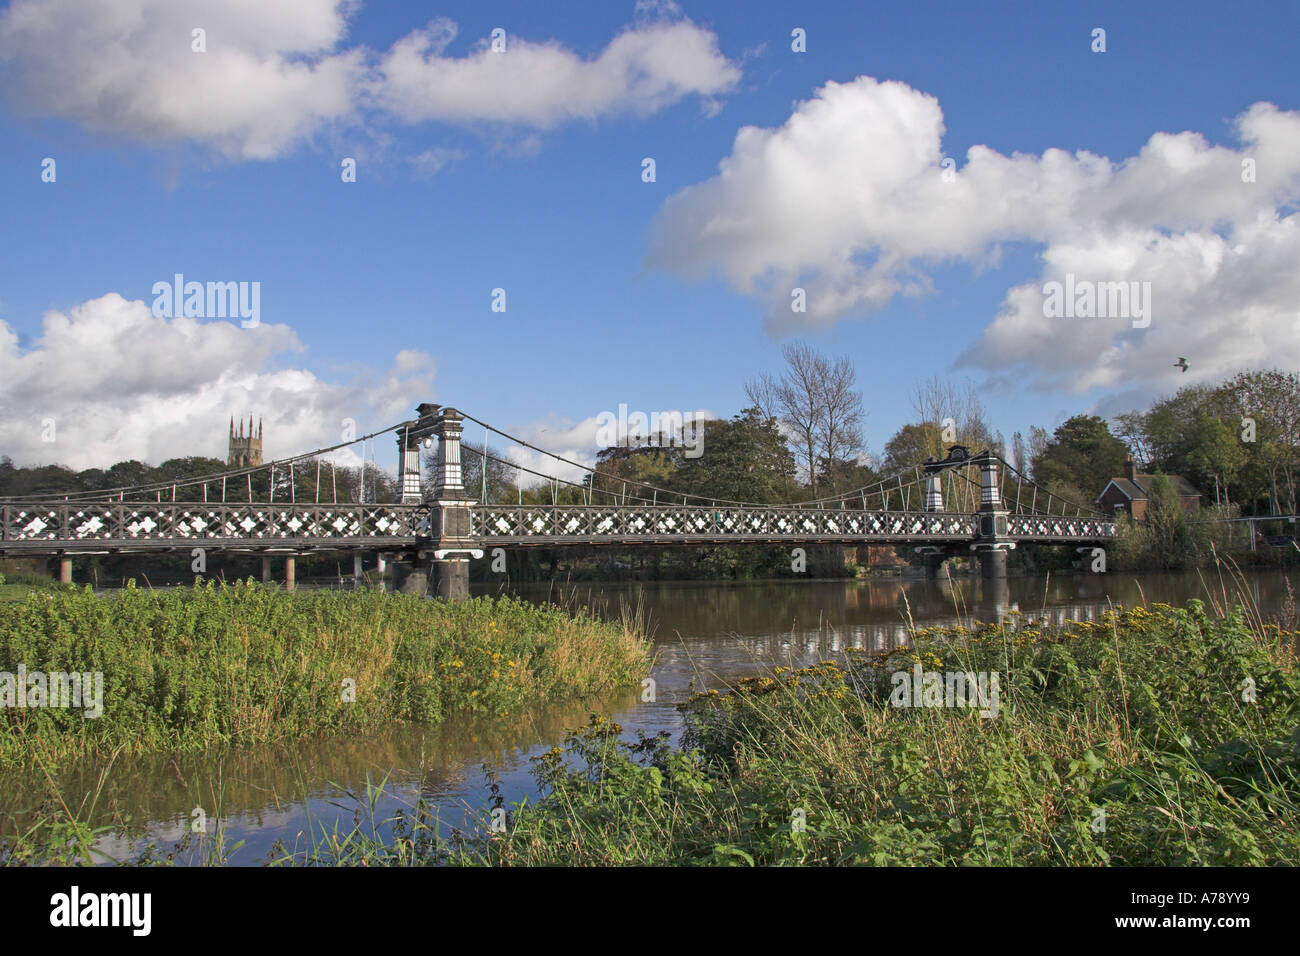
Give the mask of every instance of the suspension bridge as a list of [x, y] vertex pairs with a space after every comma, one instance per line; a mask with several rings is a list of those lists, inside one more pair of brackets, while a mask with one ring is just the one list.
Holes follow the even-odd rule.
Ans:
[[[1115, 523], [1103, 515], [1048, 493], [998, 456], [953, 445], [944, 460], [929, 459], [887, 479], [834, 496], [784, 504], [750, 503], [675, 492], [598, 471], [515, 438], [454, 408], [426, 403], [417, 407], [418, 417], [339, 445], [272, 462], [177, 482], [0, 500], [0, 555], [59, 557], [61, 579], [70, 581], [74, 556], [202, 549], [261, 553], [265, 577], [272, 557], [284, 557], [286, 586], [293, 587], [295, 557], [326, 552], [378, 552], [397, 563], [405, 592], [428, 593], [432, 574], [437, 595], [455, 601], [468, 596], [469, 562], [492, 548], [550, 548], [574, 545], [625, 547], [703, 545], [909, 545], [926, 553], [927, 573], [934, 575], [949, 556], [974, 553], [986, 578], [1005, 578], [1007, 552], [1022, 542], [1084, 546], [1103, 545], [1115, 537]], [[398, 500], [390, 503], [339, 501], [335, 482], [323, 483], [330, 454], [392, 432], [398, 445]], [[489, 433], [582, 474], [581, 481], [558, 478], [490, 453]], [[488, 501], [488, 461], [520, 473], [517, 502]], [[522, 490], [524, 473], [550, 484], [551, 504], [524, 503]], [[481, 489], [465, 488], [462, 450], [480, 457]], [[482, 450], [461, 445], [466, 420], [484, 428]], [[422, 481], [420, 448], [432, 449], [436, 439], [431, 490]], [[260, 488], [265, 473], [268, 501], [254, 500], [254, 475]], [[299, 500], [298, 487], [311, 488], [311, 501]], [[332, 489], [329, 501], [322, 501], [324, 486]]]

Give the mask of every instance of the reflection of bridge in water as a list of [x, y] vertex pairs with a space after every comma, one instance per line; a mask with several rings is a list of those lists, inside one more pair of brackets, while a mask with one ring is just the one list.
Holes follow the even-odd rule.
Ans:
[[[482, 489], [477, 500], [464, 485], [461, 436], [467, 416], [450, 407], [419, 405], [420, 417], [341, 445], [266, 464], [177, 482], [0, 501], [0, 555], [58, 555], [61, 579], [70, 580], [74, 555], [155, 551], [231, 550], [285, 558], [287, 586], [293, 587], [295, 556], [308, 553], [380, 551], [402, 562], [403, 590], [426, 593], [432, 571], [439, 596], [458, 601], [468, 595], [468, 561], [490, 548], [551, 548], [577, 545], [627, 548], [715, 545], [907, 545], [927, 553], [927, 569], [934, 577], [948, 556], [974, 553], [985, 578], [1005, 578], [1007, 552], [1021, 542], [1088, 546], [1106, 543], [1116, 535], [1114, 521], [1048, 493], [989, 451], [974, 455], [955, 445], [943, 461], [927, 460], [897, 475], [836, 496], [786, 504], [747, 503], [671, 491], [591, 469], [524, 443], [485, 424], [484, 450], [466, 449], [481, 457]], [[322, 501], [322, 456], [391, 431], [398, 437], [400, 501], [385, 504]], [[545, 480], [551, 489], [551, 504], [508, 503], [488, 500], [486, 477], [489, 460]], [[487, 450], [488, 431], [585, 473], [581, 483], [546, 475], [496, 457]], [[433, 487], [425, 494], [420, 468], [420, 447], [431, 447], [438, 439]], [[253, 474], [265, 471], [270, 501], [253, 501]], [[290, 500], [275, 502], [277, 470]], [[298, 501], [298, 487], [313, 487], [313, 501]], [[237, 500], [245, 487], [249, 501]]]

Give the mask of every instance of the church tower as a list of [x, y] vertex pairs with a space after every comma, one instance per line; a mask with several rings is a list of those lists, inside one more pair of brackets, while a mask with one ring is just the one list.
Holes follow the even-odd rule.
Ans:
[[240, 422], [237, 429], [232, 416], [230, 427], [227, 466], [243, 468], [257, 466], [263, 464], [262, 443], [262, 421], [258, 420], [255, 433], [251, 415], [246, 436], [243, 423]]

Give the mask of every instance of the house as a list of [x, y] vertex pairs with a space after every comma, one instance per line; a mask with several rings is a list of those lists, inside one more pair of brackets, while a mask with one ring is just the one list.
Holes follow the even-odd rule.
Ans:
[[[1100, 510], [1107, 514], [1129, 513], [1135, 521], [1145, 520], [1151, 481], [1157, 476], [1150, 474], [1137, 474], [1134, 460], [1130, 457], [1124, 462], [1125, 474], [1121, 477], [1112, 478], [1096, 500]], [[1200, 494], [1183, 476], [1167, 475], [1168, 479], [1181, 500], [1185, 511], [1191, 513], [1200, 510]]]

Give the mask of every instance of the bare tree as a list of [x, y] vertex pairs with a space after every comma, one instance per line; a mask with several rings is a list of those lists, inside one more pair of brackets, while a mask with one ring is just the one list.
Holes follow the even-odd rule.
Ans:
[[843, 357], [833, 362], [818, 358], [819, 369], [823, 374], [819, 388], [818, 440], [828, 468], [833, 469], [842, 461], [856, 456], [863, 443], [862, 427], [865, 414], [861, 393], [855, 389], [856, 372], [851, 362]]
[[[939, 426], [942, 447], [944, 431], [954, 436], [956, 442], [970, 446], [974, 452], [995, 445], [995, 437], [990, 430], [984, 405], [973, 385], [968, 380], [959, 384], [935, 376], [914, 386], [911, 404], [921, 423], [932, 423]], [[943, 448], [939, 447], [933, 450], [936, 457], [942, 457]]]
[[748, 400], [751, 406], [755, 408], [764, 419], [780, 419], [781, 415], [779, 400], [777, 396], [777, 383], [769, 373], [763, 371], [758, 378], [746, 381], [744, 388]]
[[819, 437], [819, 426], [823, 419], [823, 393], [822, 382], [827, 376], [829, 363], [805, 343], [789, 343], [781, 350], [788, 366], [778, 379], [765, 374], [746, 384], [746, 394], [761, 410], [778, 420], [807, 472], [809, 483], [815, 497], [817, 488]]

